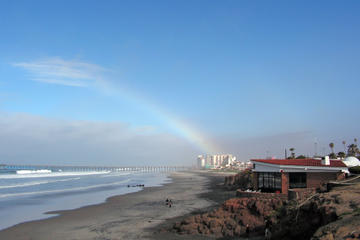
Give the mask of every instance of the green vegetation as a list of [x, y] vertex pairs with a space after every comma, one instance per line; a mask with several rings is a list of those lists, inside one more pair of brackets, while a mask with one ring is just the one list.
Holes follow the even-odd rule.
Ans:
[[360, 174], [360, 166], [357, 166], [349, 168], [350, 173], [356, 174]]
[[[357, 145], [357, 138], [354, 138], [354, 143], [351, 144], [347, 146], [347, 150], [346, 147], [346, 141], [342, 141], [343, 147], [344, 147], [344, 151], [339, 151], [341, 152], [335, 153], [334, 150], [335, 144], [332, 142], [329, 143], [329, 146], [331, 150], [331, 153], [327, 155], [329, 155], [330, 159], [337, 159], [338, 157], [343, 159], [347, 157], [348, 156], [360, 157], [360, 151]], [[303, 159], [308, 158], [304, 155], [300, 155], [296, 156], [295, 153], [295, 148], [291, 147], [293, 148], [289, 148], [289, 150], [291, 153], [291, 155], [286, 159]], [[316, 157], [323, 157], [321, 156], [313, 156]]]
[[290, 155], [289, 159], [295, 159], [295, 151], [294, 153], [295, 149], [296, 148], [291, 148], [289, 149], [291, 153], [291, 157]]
[[337, 156], [338, 154], [338, 157], [343, 158], [347, 157], [346, 156], [345, 152], [338, 152]]
[[329, 147], [330, 147], [333, 154], [334, 154], [334, 143], [331, 142], [329, 145]]
[[348, 147], [348, 156], [356, 156], [359, 152], [359, 150], [356, 144], [350, 144]]

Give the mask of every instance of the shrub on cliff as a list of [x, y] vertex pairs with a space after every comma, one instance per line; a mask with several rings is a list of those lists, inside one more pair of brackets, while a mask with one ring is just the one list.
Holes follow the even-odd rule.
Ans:
[[265, 227], [265, 218], [273, 222], [275, 221], [275, 216], [273, 216], [273, 212], [284, 205], [283, 201], [279, 199], [262, 199], [252, 197], [254, 198], [233, 198], [226, 201], [224, 203], [221, 207], [210, 212], [190, 217], [180, 222], [174, 224], [171, 230], [180, 234], [197, 234], [218, 237], [223, 237], [228, 238], [239, 237], [245, 234], [246, 230], [246, 226], [248, 223], [251, 233], [262, 235]]
[[360, 166], [356, 166], [349, 168], [350, 173], [355, 174], [360, 174]]

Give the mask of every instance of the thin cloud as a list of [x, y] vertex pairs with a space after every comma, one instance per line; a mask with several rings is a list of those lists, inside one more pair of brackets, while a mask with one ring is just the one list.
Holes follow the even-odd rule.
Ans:
[[37, 164], [71, 165], [102, 165], [125, 166], [168, 165], [191, 165], [198, 151], [185, 140], [170, 134], [166, 134], [153, 131], [149, 131], [147, 126], [137, 127], [121, 122], [84, 121], [74, 120], [61, 120], [23, 113], [19, 114], [0, 112], [0, 144], [1, 148], [0, 155], [2, 162], [18, 164], [22, 164], [26, 163]]
[[55, 84], [68, 86], [79, 87], [86, 87], [88, 86], [86, 82], [80, 81], [76, 81], [62, 80], [58, 79], [40, 78], [33, 78], [32, 80], [39, 82], [47, 83], [51, 84]]
[[73, 60], [65, 60], [61, 58], [49, 58], [47, 59], [39, 60], [28, 62], [24, 62], [14, 63], [13, 66], [22, 68], [27, 71], [30, 75], [30, 79], [34, 81], [46, 83], [77, 87], [87, 87], [96, 84], [101, 81], [101, 74], [107, 70], [99, 65]]

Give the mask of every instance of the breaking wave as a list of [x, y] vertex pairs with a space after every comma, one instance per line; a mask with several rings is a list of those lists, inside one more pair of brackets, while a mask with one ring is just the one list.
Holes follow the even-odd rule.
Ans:
[[79, 177], [77, 178], [72, 178], [57, 180], [41, 181], [31, 182], [19, 184], [10, 185], [4, 186], [0, 186], [0, 189], [15, 188], [21, 187], [25, 187], [37, 185], [52, 183], [61, 182], [65, 182], [69, 181], [78, 180], [81, 178]]
[[[41, 172], [43, 173], [35, 172], [28, 172], [34, 170], [19, 170], [15, 172], [18, 174], [0, 174], [0, 179], [6, 179], [25, 178], [35, 178], [54, 177], [74, 176], [92, 175], [101, 174], [107, 174], [111, 172], [109, 171], [99, 171], [79, 172], [53, 172], [49, 170], [51, 172]], [[21, 172], [19, 175], [18, 171], [25, 171], [28, 173]]]
[[65, 189], [52, 190], [42, 191], [30, 192], [12, 193], [4, 194], [0, 194], [0, 198], [12, 197], [23, 196], [31, 195], [50, 194], [54, 194], [71, 192], [75, 192], [85, 191], [93, 189], [108, 187], [117, 186], [125, 183], [129, 181], [130, 181], [130, 179], [126, 179], [126, 180], [110, 183], [94, 185], [89, 186], [85, 187], [80, 187]]

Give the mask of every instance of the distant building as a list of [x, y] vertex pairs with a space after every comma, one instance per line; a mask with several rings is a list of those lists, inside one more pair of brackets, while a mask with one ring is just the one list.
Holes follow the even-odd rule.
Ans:
[[206, 165], [206, 161], [203, 155], [199, 155], [197, 159], [197, 164], [198, 168], [205, 168]]
[[231, 154], [216, 154], [212, 155], [206, 154], [208, 155], [199, 155], [197, 159], [197, 166], [200, 168], [206, 168], [210, 169], [217, 168], [230, 167], [235, 162], [236, 158], [236, 157]]
[[244, 162], [240, 161], [236, 161], [236, 158], [235, 160], [232, 164], [232, 168], [235, 169], [240, 170], [251, 169], [253, 165], [254, 164], [250, 161]]
[[347, 167], [351, 167], [360, 166], [360, 162], [357, 158], [353, 156], [348, 156], [350, 157], [346, 157], [343, 161], [343, 162]]

